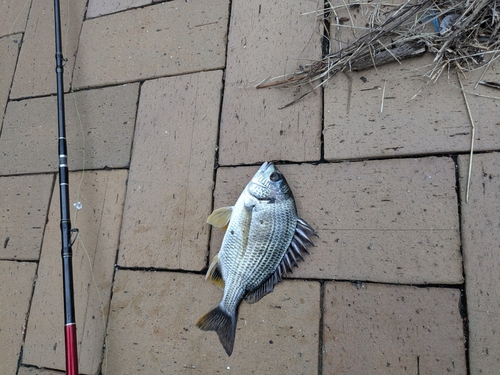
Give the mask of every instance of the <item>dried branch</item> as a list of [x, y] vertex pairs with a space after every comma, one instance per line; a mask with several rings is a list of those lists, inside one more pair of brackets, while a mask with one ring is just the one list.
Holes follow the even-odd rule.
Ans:
[[[425, 75], [434, 83], [444, 70], [454, 68], [464, 71], [470, 71], [486, 64], [489, 56], [496, 56], [500, 51], [500, 11], [495, 0], [408, 0], [400, 5], [357, 1], [349, 4], [344, 1], [344, 5], [329, 7], [322, 11], [321, 16], [330, 14], [331, 32], [347, 28], [367, 31], [349, 44], [339, 40], [340, 49], [332, 52], [319, 61], [308, 65], [299, 71], [262, 82], [256, 88], [309, 84], [314, 82], [315, 87], [319, 87], [339, 72], [363, 70], [423, 54], [426, 50], [435, 54], [433, 68]], [[351, 13], [357, 6], [367, 10], [367, 27], [359, 27], [354, 24]], [[345, 17], [338, 17], [341, 9], [346, 10], [350, 24], [345, 24]]]

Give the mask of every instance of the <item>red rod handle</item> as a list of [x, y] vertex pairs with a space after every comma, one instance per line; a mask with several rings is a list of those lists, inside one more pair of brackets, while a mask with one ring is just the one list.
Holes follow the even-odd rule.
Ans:
[[72, 323], [65, 326], [65, 331], [66, 357], [66, 367], [67, 375], [78, 375], [78, 370], [77, 347], [77, 343], [76, 324]]

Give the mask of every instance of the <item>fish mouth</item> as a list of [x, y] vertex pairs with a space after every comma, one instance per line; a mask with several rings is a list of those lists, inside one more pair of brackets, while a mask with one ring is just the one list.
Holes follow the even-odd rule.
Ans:
[[250, 182], [248, 186], [249, 187], [248, 191], [251, 196], [260, 201], [272, 201], [271, 197], [263, 197], [255, 193], [250, 187], [253, 186], [257, 186], [263, 189], [269, 189], [273, 190], [276, 189], [272, 187], [270, 181], [267, 181], [265, 177], [264, 179], [262, 174], [264, 174], [270, 168], [274, 168], [274, 163], [272, 162], [265, 161], [259, 169], [259, 170], [252, 180]]
[[272, 162], [265, 161], [261, 167], [260, 167], [259, 171], [263, 172], [267, 170], [270, 167], [274, 165]]

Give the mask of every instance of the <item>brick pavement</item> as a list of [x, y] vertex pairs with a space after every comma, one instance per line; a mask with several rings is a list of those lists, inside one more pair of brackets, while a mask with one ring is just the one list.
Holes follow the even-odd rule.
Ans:
[[[497, 374], [500, 363], [499, 316], [500, 171], [498, 100], [469, 95], [469, 103], [476, 122], [476, 144], [469, 202], [465, 201], [471, 123], [455, 75], [423, 88], [422, 69], [430, 56], [362, 72], [336, 76], [325, 86], [290, 107], [278, 109], [310, 89], [254, 89], [266, 77], [275, 77], [321, 57], [323, 25], [315, 21], [316, 1], [252, 3], [240, 0], [108, 1], [62, 2], [66, 91], [66, 117], [69, 147], [71, 217], [80, 234], [73, 248], [78, 342], [81, 374], [176, 374], [183, 373], [284, 374]], [[0, 3], [0, 231], [0, 374], [53, 375], [64, 372], [64, 352], [60, 249], [52, 2], [8, 1]], [[193, 323], [220, 300], [220, 290], [204, 280], [204, 271], [221, 244], [222, 233], [207, 226], [206, 218], [213, 208], [232, 204], [262, 161], [276, 160], [293, 189], [299, 213], [320, 234], [310, 255], [269, 295], [256, 304], [241, 306], [233, 355], [228, 359], [214, 333], [199, 331]], [[486, 80], [499, 81], [500, 69], [497, 62], [488, 69]], [[480, 72], [474, 72], [464, 84], [470, 92]], [[496, 90], [480, 86], [477, 90], [481, 95], [498, 96]], [[381, 89], [385, 85], [384, 111], [380, 113]]]

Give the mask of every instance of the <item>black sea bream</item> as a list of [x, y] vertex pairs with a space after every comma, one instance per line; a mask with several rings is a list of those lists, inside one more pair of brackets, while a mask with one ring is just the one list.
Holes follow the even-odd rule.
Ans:
[[213, 330], [217, 332], [220, 341], [229, 357], [233, 350], [237, 322], [238, 306], [243, 298], [249, 303], [254, 303], [273, 290], [275, 284], [281, 281], [283, 273], [292, 272], [292, 267], [297, 265], [297, 260], [303, 260], [302, 251], [307, 252], [306, 245], [313, 245], [310, 237], [316, 234], [308, 224], [297, 216], [293, 194], [284, 177], [273, 163], [265, 162], [247, 185], [234, 206], [216, 209], [206, 221], [214, 226], [227, 229], [219, 252], [214, 258], [207, 273], [207, 278], [225, 290], [223, 296], [218, 306], [200, 318], [196, 324], [202, 330]]

